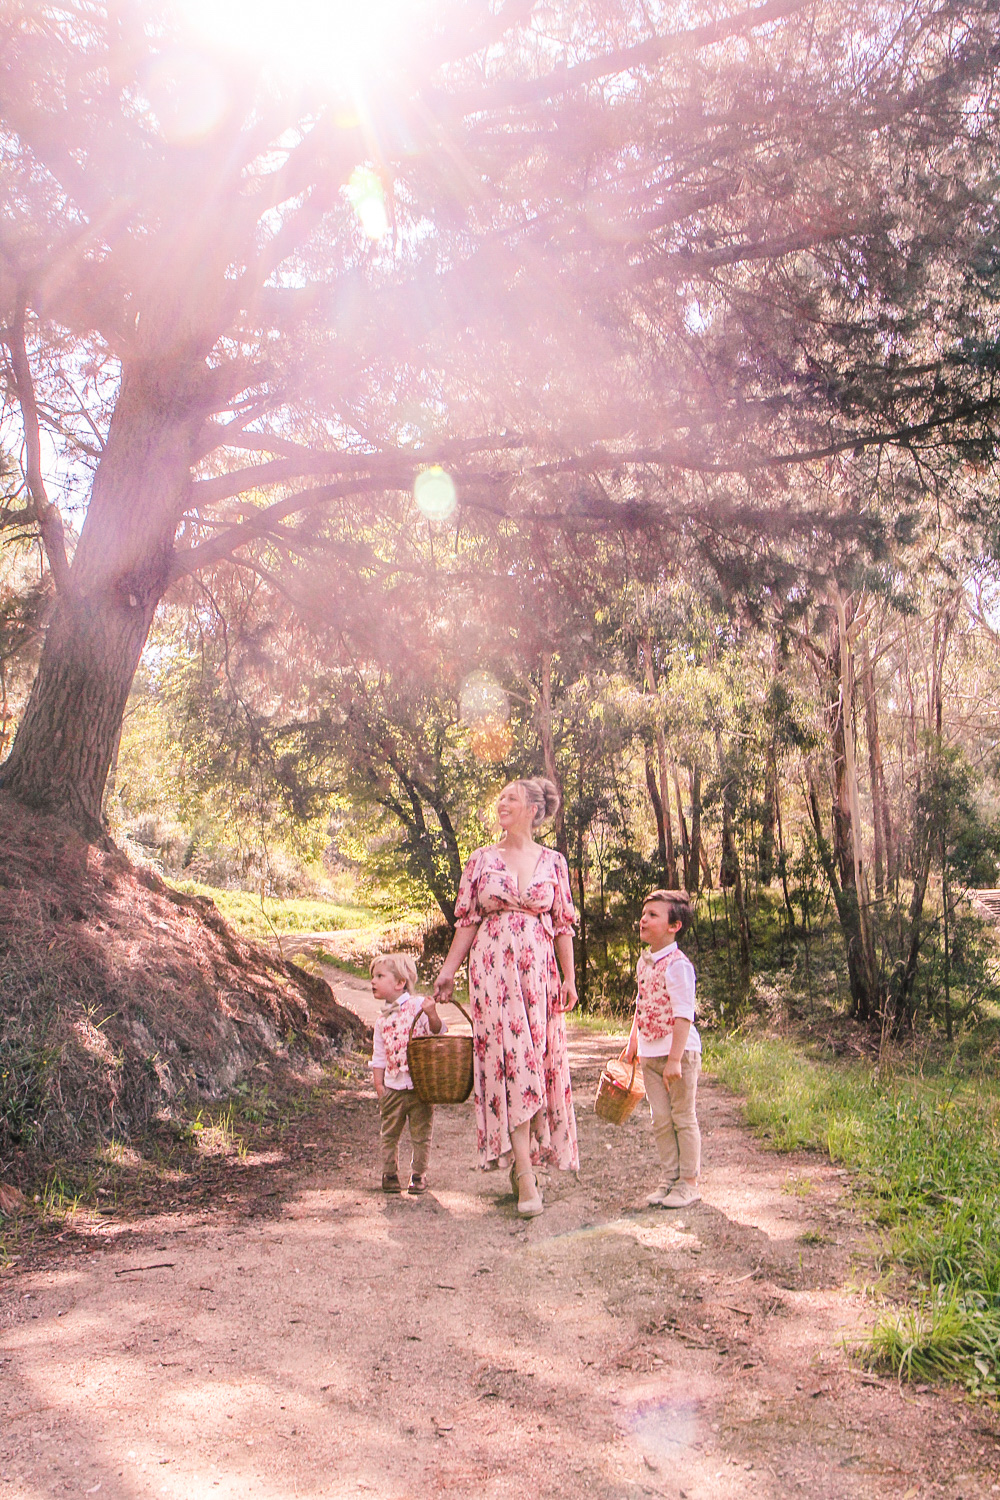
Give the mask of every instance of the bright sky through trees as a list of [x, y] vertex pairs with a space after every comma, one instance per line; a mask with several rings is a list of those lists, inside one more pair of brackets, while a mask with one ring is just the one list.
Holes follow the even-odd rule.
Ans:
[[412, 0], [325, 0], [269, 0], [179, 0], [179, 9], [192, 33], [192, 39], [263, 62], [286, 77], [311, 82], [328, 79], [332, 93], [351, 93], [378, 78], [401, 57], [418, 32], [421, 7]]

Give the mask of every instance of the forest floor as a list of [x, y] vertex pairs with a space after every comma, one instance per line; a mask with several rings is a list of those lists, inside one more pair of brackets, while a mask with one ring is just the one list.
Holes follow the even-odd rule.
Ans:
[[[549, 1176], [543, 1217], [519, 1222], [504, 1174], [475, 1170], [472, 1104], [437, 1111], [428, 1196], [384, 1198], [377, 1179], [377, 1107], [362, 1062], [274, 1145], [234, 1160], [224, 1189], [100, 1217], [80, 1210], [59, 1237], [39, 1235], [0, 1275], [0, 1500], [98, 1494], [102, 1499], [231, 1500], [416, 1500], [448, 1494], [507, 1500], [512, 1496], [771, 1500], [787, 1496], [971, 1500], [1000, 1492], [1000, 1418], [954, 1391], [906, 1386], [869, 1374], [846, 1352], [872, 1319], [863, 1290], [873, 1234], [851, 1206], [848, 1176], [817, 1155], [779, 1156], [762, 1150], [740, 1121], [738, 1102], [706, 1077], [699, 1102], [705, 1140], [704, 1201], [680, 1215], [642, 1206], [657, 1176], [645, 1107], [623, 1128], [598, 1121], [591, 1108], [600, 1067], [622, 1042], [579, 1027], [570, 1029], [583, 1167], [579, 1176]], [[338, 979], [338, 997], [370, 1019], [367, 985]]]

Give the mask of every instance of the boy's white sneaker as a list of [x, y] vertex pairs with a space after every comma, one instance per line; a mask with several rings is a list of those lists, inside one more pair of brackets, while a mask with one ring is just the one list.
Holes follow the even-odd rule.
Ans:
[[702, 1200], [701, 1195], [697, 1187], [681, 1180], [674, 1187], [670, 1194], [662, 1200], [662, 1207], [670, 1209], [679, 1209], [688, 1207]]
[[668, 1198], [676, 1188], [677, 1184], [676, 1180], [660, 1186], [646, 1198], [646, 1205], [652, 1207], [660, 1207], [665, 1206]]

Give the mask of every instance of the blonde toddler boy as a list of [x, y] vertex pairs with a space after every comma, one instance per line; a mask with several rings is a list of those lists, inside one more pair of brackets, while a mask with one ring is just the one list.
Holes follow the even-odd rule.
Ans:
[[371, 1064], [381, 1118], [382, 1190], [389, 1195], [401, 1193], [398, 1165], [399, 1144], [405, 1123], [409, 1121], [412, 1161], [408, 1192], [413, 1196], [426, 1192], [426, 1175], [433, 1129], [433, 1106], [419, 1099], [407, 1066], [407, 1047], [412, 1026], [414, 1037], [446, 1031], [433, 1000], [416, 996], [417, 969], [411, 955], [396, 953], [377, 956], [369, 965], [373, 997], [383, 1005], [373, 1031], [373, 1054]]

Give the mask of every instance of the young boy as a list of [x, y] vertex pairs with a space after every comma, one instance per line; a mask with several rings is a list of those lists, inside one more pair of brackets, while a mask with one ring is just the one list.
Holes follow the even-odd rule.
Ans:
[[382, 1011], [374, 1026], [371, 1066], [381, 1115], [382, 1191], [388, 1194], [399, 1194], [398, 1151], [403, 1128], [408, 1119], [413, 1157], [408, 1192], [414, 1196], [426, 1192], [426, 1176], [433, 1126], [433, 1106], [418, 1099], [407, 1065], [407, 1047], [415, 1016], [419, 1018], [412, 1035], [440, 1034], [445, 1029], [433, 1000], [414, 995], [417, 979], [415, 963], [410, 955], [395, 953], [378, 956], [369, 964], [373, 997], [382, 1003]]
[[630, 1063], [638, 1052], [662, 1173], [662, 1183], [646, 1200], [650, 1206], [681, 1209], [699, 1201], [701, 1140], [696, 1111], [696, 1093], [701, 1064], [701, 1043], [695, 1025], [695, 970], [676, 942], [694, 918], [690, 898], [685, 891], [653, 890], [645, 899], [639, 925], [640, 938], [649, 948], [638, 959], [636, 1011], [625, 1056]]

